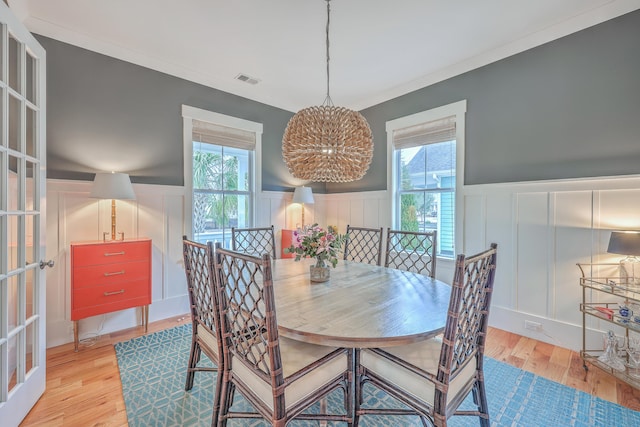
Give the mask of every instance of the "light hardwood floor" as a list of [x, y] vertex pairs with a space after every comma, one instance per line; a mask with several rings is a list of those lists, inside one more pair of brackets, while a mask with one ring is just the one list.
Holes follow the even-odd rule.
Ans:
[[[72, 343], [49, 349], [47, 353], [47, 387], [45, 393], [20, 426], [74, 427], [103, 426], [127, 426], [127, 421], [118, 368], [113, 343], [126, 340], [143, 334], [142, 326], [101, 336], [92, 346], [81, 346], [80, 351], [74, 352]], [[640, 390], [636, 390], [595, 368], [590, 369], [586, 376], [579, 356], [576, 352], [490, 327], [487, 343], [486, 354], [491, 357], [566, 385], [636, 410], [640, 412]], [[189, 317], [185, 315], [156, 322], [149, 324], [149, 333], [189, 322]]]

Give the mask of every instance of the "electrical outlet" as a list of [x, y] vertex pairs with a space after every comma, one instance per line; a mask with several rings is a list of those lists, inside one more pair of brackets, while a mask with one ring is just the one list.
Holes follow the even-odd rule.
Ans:
[[525, 320], [524, 324], [524, 328], [529, 330], [536, 331], [542, 331], [542, 325], [541, 323]]

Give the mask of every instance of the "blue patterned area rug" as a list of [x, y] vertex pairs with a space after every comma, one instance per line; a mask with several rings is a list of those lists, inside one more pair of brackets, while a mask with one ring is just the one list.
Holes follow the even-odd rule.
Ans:
[[[191, 325], [184, 325], [119, 343], [115, 345], [129, 426], [210, 426], [215, 372], [196, 372], [193, 390], [185, 392], [184, 387], [191, 336]], [[595, 397], [486, 357], [485, 368], [486, 385], [492, 426], [544, 427], [591, 426], [613, 427], [640, 426], [640, 413]], [[421, 426], [417, 417], [392, 417], [364, 416], [359, 424], [364, 427], [401, 426]], [[365, 389], [366, 400], [365, 405], [369, 407], [399, 405], [394, 399], [368, 385]], [[477, 417], [453, 417], [448, 425], [455, 427], [462, 426], [478, 427], [479, 423]], [[268, 426], [262, 420], [230, 420], [228, 426]], [[329, 405], [342, 408], [342, 393], [336, 392], [329, 397]], [[233, 409], [248, 405], [237, 392]], [[298, 421], [290, 424], [296, 426], [318, 425], [317, 423]]]

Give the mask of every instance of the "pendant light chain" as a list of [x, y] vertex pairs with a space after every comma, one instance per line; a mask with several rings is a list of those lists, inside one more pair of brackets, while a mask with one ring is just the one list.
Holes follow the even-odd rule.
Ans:
[[296, 178], [314, 182], [350, 182], [362, 179], [371, 163], [373, 152], [373, 142], [371, 130], [366, 120], [359, 112], [343, 107], [334, 106], [330, 96], [330, 41], [329, 37], [330, 23], [330, 0], [325, 0], [327, 4], [326, 41], [326, 97], [323, 105], [307, 107], [297, 112], [289, 121], [282, 140], [282, 156], [290, 173]]
[[330, 45], [329, 35], [330, 23], [330, 0], [326, 0], [327, 4], [327, 13], [326, 36], [326, 63], [327, 85], [327, 92], [325, 100], [323, 105], [332, 106], [334, 105], [330, 96]]

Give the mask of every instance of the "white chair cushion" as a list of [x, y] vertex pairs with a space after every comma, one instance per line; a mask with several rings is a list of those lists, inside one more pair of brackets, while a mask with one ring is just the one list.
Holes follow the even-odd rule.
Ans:
[[[285, 405], [287, 409], [343, 373], [348, 368], [348, 359], [345, 353], [308, 373], [295, 381], [285, 389]], [[338, 348], [311, 344], [286, 338], [279, 337], [283, 372], [285, 379], [314, 362], [337, 349]], [[239, 360], [233, 360], [232, 369], [234, 375], [252, 390], [255, 395], [273, 410], [273, 398], [271, 385], [256, 375]]]
[[[360, 365], [416, 398], [432, 404], [435, 396], [435, 385], [430, 381], [418, 376], [409, 370], [383, 356], [366, 349], [362, 349], [360, 357]], [[385, 348], [384, 351], [422, 370], [435, 375], [437, 374], [441, 348], [442, 344], [441, 337], [403, 346]], [[448, 402], [450, 402], [467, 382], [475, 374], [476, 363], [475, 357], [449, 385]]]
[[217, 358], [218, 356], [218, 346], [216, 337], [205, 327], [200, 327], [200, 325], [197, 329], [197, 335], [200, 340]]

